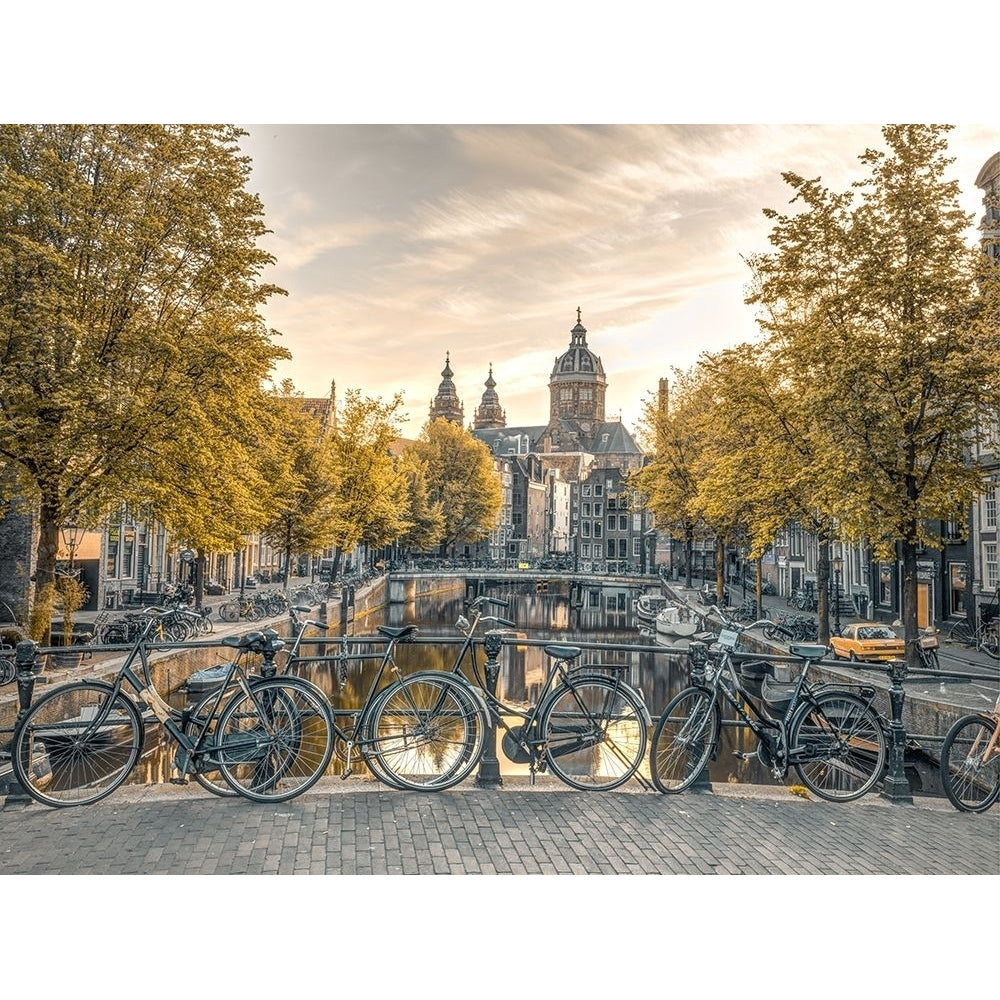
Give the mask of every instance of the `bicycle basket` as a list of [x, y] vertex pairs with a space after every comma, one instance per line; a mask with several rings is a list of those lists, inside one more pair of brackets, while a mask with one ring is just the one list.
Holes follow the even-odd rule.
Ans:
[[742, 686], [746, 692], [757, 698], [762, 697], [762, 686], [765, 676], [774, 677], [774, 667], [770, 662], [762, 660], [739, 662], [736, 669]]
[[935, 649], [939, 647], [939, 641], [936, 634], [926, 634], [919, 637], [919, 646], [924, 649]]

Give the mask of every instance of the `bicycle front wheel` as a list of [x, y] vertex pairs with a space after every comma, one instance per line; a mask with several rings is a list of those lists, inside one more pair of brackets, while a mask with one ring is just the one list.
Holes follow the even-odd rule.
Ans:
[[665, 794], [680, 793], [692, 786], [705, 768], [718, 743], [721, 726], [721, 715], [719, 707], [709, 689], [693, 687], [681, 691], [665, 708], [656, 725], [650, 750], [650, 764], [651, 778], [658, 791]]
[[440, 791], [457, 785], [467, 777], [477, 765], [485, 748], [484, 740], [487, 724], [482, 708], [466, 684], [443, 671], [408, 675], [391, 685], [378, 695], [366, 731], [366, 742], [370, 742], [369, 757], [373, 758], [373, 772], [378, 777], [387, 776], [387, 783], [411, 790]]
[[879, 716], [865, 701], [853, 694], [842, 691], [825, 691], [800, 707], [789, 725], [789, 758], [804, 785], [818, 796], [831, 801], [849, 801], [859, 798], [869, 791], [883, 774], [887, 758], [886, 742]]
[[312, 787], [327, 770], [334, 748], [332, 710], [325, 696], [309, 682], [289, 677], [274, 677], [254, 682], [248, 692], [240, 692], [224, 706], [215, 731], [219, 768], [223, 778], [239, 795], [257, 802], [281, 802], [297, 796]]
[[967, 812], [981, 812], [986, 810], [1000, 797], [1000, 740], [994, 743], [988, 758], [987, 753], [994, 732], [1000, 723], [987, 717], [973, 715], [960, 718], [948, 732], [943, 743], [940, 770], [942, 783], [947, 796], [956, 809]]
[[969, 646], [973, 645], [975, 640], [974, 631], [967, 619], [959, 619], [951, 627], [947, 634], [947, 640], [955, 642], [959, 642], [965, 645]]
[[97, 681], [80, 681], [55, 689], [37, 700], [16, 727], [11, 741], [11, 762], [16, 779], [34, 799], [49, 806], [64, 807], [90, 804], [104, 798], [124, 783], [137, 762], [143, 746], [144, 727], [140, 713], [131, 700], [108, 685]]
[[565, 682], [554, 691], [539, 718], [539, 731], [544, 742], [546, 757], [552, 773], [567, 785], [582, 790], [610, 790], [627, 782], [635, 773], [644, 757], [648, 738], [645, 708], [638, 696], [630, 688], [608, 677], [592, 676]]

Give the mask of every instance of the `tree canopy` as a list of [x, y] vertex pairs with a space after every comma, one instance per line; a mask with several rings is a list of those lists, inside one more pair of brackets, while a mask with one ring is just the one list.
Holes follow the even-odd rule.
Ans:
[[[0, 351], [5, 379], [0, 399], [0, 454], [16, 477], [16, 487], [37, 502], [40, 524], [36, 571], [39, 590], [52, 586], [59, 525], [69, 518], [96, 523], [111, 508], [126, 500], [146, 501], [159, 491], [163, 513], [192, 492], [236, 484], [245, 470], [264, 405], [262, 386], [276, 361], [289, 354], [274, 343], [259, 314], [260, 305], [281, 290], [260, 280], [263, 269], [274, 260], [256, 244], [266, 232], [260, 200], [245, 190], [251, 165], [238, 149], [239, 129], [218, 125], [0, 125]], [[217, 537], [217, 526], [206, 526], [206, 537]], [[167, 497], [166, 483], [176, 483], [177, 491]], [[229, 490], [234, 505], [244, 499]], [[228, 451], [213, 455], [213, 444]]]

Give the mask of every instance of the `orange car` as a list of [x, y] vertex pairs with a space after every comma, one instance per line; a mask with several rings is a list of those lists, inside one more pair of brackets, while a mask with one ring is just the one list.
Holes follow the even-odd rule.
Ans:
[[881, 662], [905, 657], [905, 643], [889, 626], [874, 622], [856, 622], [843, 626], [840, 635], [831, 636], [830, 641], [834, 659], [848, 659], [855, 662], [862, 661]]

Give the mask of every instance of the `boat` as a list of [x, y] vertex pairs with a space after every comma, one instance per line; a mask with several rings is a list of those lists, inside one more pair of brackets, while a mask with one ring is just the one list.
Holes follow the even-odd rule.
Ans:
[[649, 626], [653, 624], [659, 612], [670, 606], [670, 599], [664, 595], [652, 593], [643, 593], [636, 599], [633, 606], [636, 617], [641, 625]]
[[678, 606], [669, 606], [658, 613], [655, 620], [656, 641], [661, 645], [682, 648], [686, 648], [691, 637], [695, 635], [698, 630], [696, 622], [681, 620], [682, 611]]

